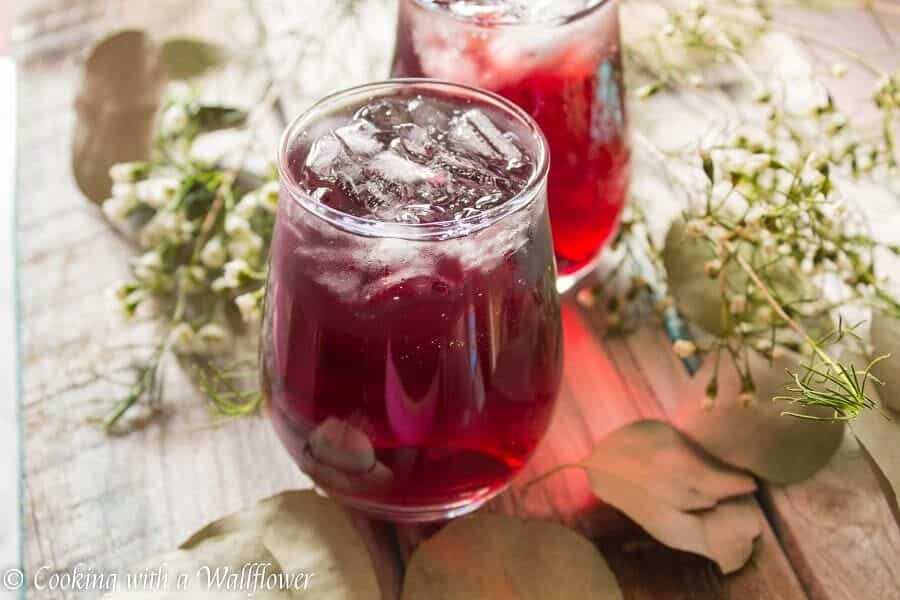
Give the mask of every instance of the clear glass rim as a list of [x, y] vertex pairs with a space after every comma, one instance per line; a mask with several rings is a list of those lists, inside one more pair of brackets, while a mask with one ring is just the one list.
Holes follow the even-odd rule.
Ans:
[[590, 5], [571, 14], [543, 19], [515, 21], [506, 22], [502, 21], [490, 23], [478, 22], [477, 19], [441, 10], [429, 0], [404, 0], [427, 10], [441, 14], [460, 22], [484, 29], [515, 28], [542, 25], [560, 26], [569, 24], [580, 20], [591, 15], [596, 11], [613, 2], [613, 0], [596, 0], [595, 4]]
[[[540, 127], [524, 109], [497, 94], [471, 86], [436, 79], [422, 78], [399, 78], [360, 85], [337, 92], [324, 97], [293, 119], [282, 135], [277, 160], [279, 174], [282, 186], [294, 201], [314, 215], [327, 221], [336, 227], [369, 237], [391, 237], [414, 240], [436, 240], [462, 237], [496, 224], [504, 218], [532, 204], [546, 185], [550, 159], [548, 143]], [[518, 193], [503, 204], [473, 216], [455, 220], [416, 224], [387, 222], [349, 214], [316, 201], [293, 179], [287, 163], [292, 143], [312, 124], [331, 113], [334, 109], [355, 99], [378, 96], [399, 88], [440, 90], [461, 93], [467, 98], [486, 103], [514, 117], [529, 131], [535, 144], [535, 167], [529, 179]]]

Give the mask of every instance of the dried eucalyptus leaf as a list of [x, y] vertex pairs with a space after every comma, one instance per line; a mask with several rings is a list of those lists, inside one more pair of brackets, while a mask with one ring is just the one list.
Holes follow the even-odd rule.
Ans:
[[180, 547], [187, 551], [201, 546], [209, 539], [250, 531], [258, 538], [286, 573], [314, 573], [309, 590], [314, 590], [316, 598], [331, 598], [378, 599], [381, 594], [375, 570], [365, 542], [357, 531], [348, 513], [334, 501], [323, 497], [310, 490], [283, 493], [261, 502], [254, 507], [226, 517], [208, 525], [195, 534]]
[[231, 54], [228, 49], [220, 45], [202, 40], [190, 38], [172, 38], [164, 41], [162, 45], [162, 55], [167, 74], [172, 79], [190, 79], [204, 74], [211, 69], [221, 66], [229, 59]]
[[[705, 264], [716, 257], [707, 241], [689, 237], [686, 233], [686, 227], [683, 219], [676, 219], [671, 225], [666, 237], [662, 255], [670, 293], [674, 299], [679, 310], [686, 318], [712, 335], [725, 337], [728, 333], [722, 320], [723, 308], [719, 280], [709, 278], [705, 271]], [[725, 274], [730, 283], [737, 289], [746, 287], [746, 277], [733, 265], [726, 265]]]
[[879, 313], [874, 313], [871, 320], [871, 342], [874, 348], [874, 356], [890, 355], [890, 358], [876, 365], [873, 370], [874, 374], [885, 383], [884, 393], [879, 394], [885, 405], [900, 414], [900, 375], [898, 371], [900, 367], [900, 322], [897, 318]]
[[752, 554], [754, 541], [762, 531], [759, 515], [748, 495], [755, 491], [756, 485], [751, 477], [720, 464], [699, 453], [680, 433], [665, 422], [646, 420], [630, 424], [611, 433], [598, 443], [591, 455], [583, 464], [589, 477], [591, 488], [596, 496], [624, 513], [660, 542], [673, 548], [705, 556], [715, 561], [725, 574], [739, 570]]
[[[863, 411], [851, 422], [850, 427], [852, 431], [877, 466], [890, 488], [888, 496], [893, 504], [894, 514], [900, 514], [900, 449], [900, 412], [887, 411], [884, 415], [876, 410]], [[895, 399], [900, 394], [886, 390], [883, 395], [890, 393], [895, 394]]]
[[[666, 237], [662, 256], [670, 293], [674, 299], [679, 310], [687, 319], [712, 335], [718, 337], [728, 337], [734, 324], [733, 320], [726, 323], [723, 315], [727, 307], [723, 303], [719, 278], [711, 279], [705, 271], [705, 264], [716, 257], [708, 241], [688, 236], [683, 219], [676, 219], [671, 225]], [[780, 262], [767, 266], [761, 273], [777, 296], [786, 304], [807, 300], [820, 296], [812, 282], [800, 278], [784, 264]], [[750, 279], [733, 260], [724, 266], [723, 270], [728, 289], [735, 290], [745, 290]], [[818, 337], [833, 330], [833, 324], [828, 316], [798, 319], [813, 337]]]
[[569, 598], [583, 600], [617, 600], [623, 597], [614, 575], [602, 555], [590, 541], [572, 530], [550, 522], [528, 521], [509, 516], [490, 514], [479, 514], [452, 522], [417, 548], [407, 567], [402, 598], [408, 600], [543, 600], [550, 598]]
[[113, 163], [147, 159], [153, 140], [153, 126], [162, 90], [166, 80], [160, 49], [146, 33], [139, 31], [122, 31], [103, 39], [94, 47], [85, 63], [76, 102], [76, 122], [73, 137], [72, 164], [75, 178], [80, 190], [93, 202], [102, 202], [109, 195], [111, 184], [108, 172]]
[[138, 582], [142, 573], [162, 572], [167, 578], [129, 585], [126, 581], [119, 581], [119, 592], [110, 597], [114, 599], [143, 600], [166, 600], [183, 598], [189, 593], [191, 598], [204, 599], [208, 598], [245, 599], [253, 592], [253, 597], [265, 600], [289, 600], [293, 597], [290, 592], [291, 586], [283, 586], [289, 589], [252, 589], [252, 582], [229, 579], [229, 575], [240, 575], [244, 569], [259, 563], [268, 566], [267, 575], [282, 573], [278, 564], [254, 531], [237, 531], [225, 536], [207, 538], [189, 550], [179, 550], [145, 561], [130, 571]]
[[768, 361], [755, 355], [750, 358], [750, 366], [756, 388], [755, 399], [749, 406], [742, 405], [738, 398], [741, 387], [739, 377], [732, 363], [726, 360], [721, 361], [718, 379], [719, 394], [711, 408], [704, 407], [705, 392], [715, 370], [714, 361], [709, 360], [680, 394], [680, 400], [673, 417], [673, 424], [706, 451], [723, 462], [750, 471], [762, 479], [775, 483], [786, 484], [801, 481], [813, 475], [828, 462], [840, 446], [844, 431], [844, 423], [812, 421], [781, 415], [786, 410], [826, 418], [832, 413], [823, 407], [804, 407], [770, 400], [775, 396], [784, 394], [788, 379], [785, 369], [801, 371], [800, 356], [789, 354], [770, 365]]

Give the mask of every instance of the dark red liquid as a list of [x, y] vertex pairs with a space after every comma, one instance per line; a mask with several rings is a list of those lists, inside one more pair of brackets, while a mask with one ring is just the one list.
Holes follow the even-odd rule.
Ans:
[[[455, 29], [447, 35], [451, 43], [462, 46], [461, 54], [475, 64], [464, 82], [487, 88], [517, 103], [535, 118], [548, 140], [552, 156], [549, 180], [549, 205], [556, 255], [561, 274], [572, 273], [591, 261], [614, 232], [625, 202], [629, 174], [630, 154], [626, 138], [626, 127], [617, 21], [601, 23], [602, 19], [616, 19], [615, 6], [605, 7], [611, 14], [583, 17], [597, 20], [606, 29], [596, 32], [595, 40], [607, 36], [594, 50], [585, 51], [581, 41], [573, 41], [570, 52], [558, 53], [543, 66], [522, 66], [522, 72], [511, 76], [508, 72], [501, 72], [499, 77], [471, 80], [472, 73], [495, 73], [499, 71], [491, 56], [492, 28], [489, 23], [450, 23], [457, 19], [436, 9], [419, 6], [414, 0], [402, 0], [393, 73], [397, 77], [430, 77], [447, 78], [452, 71], [428, 72], [418, 54], [430, 44], [447, 44], [448, 40], [422, 34], [421, 19], [431, 19], [433, 27], [440, 29], [442, 20]], [[515, 64], [500, 69], [517, 69]]]
[[[524, 464], [547, 429], [560, 380], [561, 335], [551, 236], [542, 196], [527, 207], [467, 237], [433, 241], [369, 238], [345, 231], [317, 217], [283, 192], [272, 249], [269, 292], [262, 350], [263, 387], [269, 399], [271, 417], [285, 445], [307, 474], [328, 492], [370, 510], [396, 516], [397, 510], [459, 506], [486, 498], [504, 485]], [[522, 241], [491, 257], [492, 244], [513, 228], [522, 235]], [[300, 180], [306, 148], [300, 147], [289, 160], [295, 182]], [[354, 202], [337, 188], [330, 192], [329, 206], [346, 206]]]

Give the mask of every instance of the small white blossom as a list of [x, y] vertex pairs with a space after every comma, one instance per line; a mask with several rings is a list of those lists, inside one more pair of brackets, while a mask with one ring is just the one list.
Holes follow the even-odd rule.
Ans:
[[697, 238], [703, 235], [708, 229], [706, 222], [701, 219], [692, 219], [685, 224], [685, 234], [691, 238]]
[[186, 323], [180, 323], [172, 329], [169, 339], [172, 347], [176, 354], [185, 355], [189, 355], [194, 353], [196, 348], [196, 333], [192, 327]]
[[262, 186], [259, 191], [259, 204], [271, 213], [275, 213], [277, 209], [279, 198], [280, 188], [278, 182], [271, 181]]
[[225, 263], [223, 276], [217, 279], [213, 282], [212, 286], [215, 291], [219, 291], [240, 287], [243, 275], [249, 271], [249, 266], [245, 260], [240, 259], [236, 259]]
[[242, 294], [235, 299], [235, 303], [239, 310], [244, 322], [251, 324], [259, 323], [261, 316], [260, 295], [256, 292]]
[[763, 305], [758, 308], [755, 315], [755, 320], [757, 324], [763, 325], [767, 325], [771, 323], [773, 316], [773, 312], [771, 307], [767, 305]]
[[227, 254], [220, 237], [214, 237], [206, 243], [201, 252], [201, 260], [203, 264], [210, 268], [215, 269], [221, 268], [225, 263], [227, 259]]
[[120, 198], [128, 201], [131, 205], [135, 205], [138, 200], [136, 185], [132, 183], [120, 183], [118, 182], [113, 184], [111, 191], [112, 198]]
[[839, 78], [843, 78], [847, 74], [848, 70], [847, 66], [844, 64], [839, 62], [833, 64], [831, 68], [831, 72], [834, 77]]
[[729, 306], [729, 312], [733, 315], [741, 315], [746, 311], [747, 307], [747, 300], [746, 296], [742, 295], [735, 295], [730, 299]]
[[154, 251], [143, 254], [133, 261], [133, 268], [135, 276], [138, 280], [146, 282], [152, 282], [156, 280], [163, 266], [162, 258], [158, 252]]
[[255, 213], [259, 206], [259, 202], [257, 194], [254, 192], [249, 192], [242, 197], [235, 208], [235, 214], [247, 220], [249, 220]]
[[771, 340], [767, 338], [763, 338], [758, 340], [754, 343], [754, 348], [759, 352], [763, 353], [767, 353], [771, 351], [773, 346]]
[[181, 104], [176, 103], [171, 105], [163, 112], [160, 123], [160, 129], [164, 136], [174, 137], [180, 134], [187, 128], [190, 123], [190, 116], [186, 108]]
[[227, 330], [223, 327], [215, 323], [210, 323], [197, 330], [195, 347], [197, 352], [201, 354], [219, 354], [228, 349], [229, 343], [229, 336]]
[[677, 30], [673, 23], [670, 22], [665, 24], [661, 30], [662, 35], [666, 37], [670, 37], [674, 36]]
[[584, 307], [589, 309], [594, 307], [596, 302], [596, 296], [594, 290], [590, 288], [582, 288], [577, 294], [576, 299], [579, 304]]
[[251, 232], [240, 237], [228, 240], [228, 254], [233, 258], [238, 259], [242, 259], [248, 262], [258, 258], [264, 243], [261, 237], [255, 233]]
[[156, 214], [142, 229], [139, 235], [139, 242], [143, 248], [148, 249], [155, 247], [167, 240], [178, 241], [182, 238], [182, 227], [183, 222], [180, 216], [175, 213], [168, 211], [161, 211]]
[[687, 75], [687, 80], [690, 85], [694, 87], [702, 87], [705, 82], [705, 78], [701, 73], [697, 72], [692, 72]]
[[114, 225], [121, 227], [125, 224], [128, 216], [135, 207], [137, 203], [128, 199], [120, 197], [113, 197], [106, 200], [102, 205], [101, 210], [108, 221]]
[[239, 237], [253, 232], [248, 221], [244, 218], [236, 214], [230, 214], [226, 217], [225, 224], [225, 232], [232, 237]]
[[678, 357], [683, 358], [689, 358], [695, 356], [697, 352], [696, 344], [688, 340], [676, 340], [673, 344], [673, 350]]
[[112, 166], [109, 171], [110, 177], [114, 183], [133, 183], [137, 177], [142, 165], [137, 162], [127, 162], [123, 163], [117, 163]]
[[185, 104], [194, 100], [195, 92], [191, 85], [181, 80], [176, 80], [169, 83], [166, 87], [166, 96], [170, 101]]
[[178, 192], [180, 185], [178, 180], [173, 178], [153, 178], [138, 182], [136, 186], [137, 198], [143, 203], [153, 208], [159, 209], [169, 204]]
[[706, 262], [704, 266], [704, 270], [706, 274], [709, 278], [713, 278], [717, 277], [720, 273], [723, 265], [721, 260], [717, 259], [713, 259]]

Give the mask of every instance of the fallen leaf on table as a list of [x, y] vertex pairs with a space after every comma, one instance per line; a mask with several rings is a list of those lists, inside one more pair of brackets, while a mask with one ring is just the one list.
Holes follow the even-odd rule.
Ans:
[[[307, 595], [323, 600], [330, 599], [374, 600], [382, 597], [378, 581], [366, 544], [355, 528], [348, 513], [334, 501], [306, 490], [282, 493], [208, 525], [192, 536], [175, 552], [143, 563], [142, 568], [150, 569], [164, 565], [169, 572], [182, 567], [193, 576], [201, 566], [231, 568], [232, 572], [240, 573], [242, 566], [253, 563], [272, 563], [271, 573], [283, 573], [290, 577], [284, 581], [303, 582], [298, 577], [309, 573]], [[276, 599], [294, 597], [273, 589], [271, 595], [261, 595], [257, 592], [258, 597]], [[170, 595], [156, 593], [139, 596], [148, 599], [169, 599]], [[204, 590], [205, 579], [194, 582], [198, 590]], [[248, 597], [248, 589], [238, 590], [240, 598]], [[174, 577], [170, 575], [169, 587], [174, 587]], [[222, 597], [215, 588], [216, 597]]]
[[450, 523], [435, 535], [418, 546], [407, 567], [402, 598], [406, 600], [546, 600], [550, 598], [589, 600], [620, 600], [623, 596], [614, 575], [600, 552], [591, 542], [576, 532], [555, 523], [524, 520], [508, 516], [492, 514], [476, 514]]
[[874, 367], [874, 374], [884, 382], [884, 387], [879, 386], [877, 394], [882, 404], [882, 411], [874, 410], [863, 411], [850, 424], [850, 428], [880, 471], [890, 489], [885, 490], [892, 501], [894, 513], [900, 516], [900, 386], [900, 377], [897, 372], [897, 362], [900, 358], [900, 323], [895, 319], [877, 313], [872, 316], [870, 335], [875, 357], [890, 354], [891, 358], [883, 361]]
[[747, 407], [738, 400], [740, 389], [739, 377], [732, 363], [724, 360], [720, 365], [718, 381], [718, 395], [711, 408], [703, 407], [706, 388], [714, 372], [714, 361], [708, 361], [681, 392], [681, 396], [672, 419], [674, 425], [711, 455], [725, 463], [750, 471], [762, 479], [779, 484], [793, 483], [807, 479], [823, 467], [840, 447], [844, 431], [844, 423], [814, 421], [781, 415], [786, 410], [825, 418], [831, 415], [830, 410], [819, 407], [804, 407], [770, 400], [783, 392], [788, 379], [784, 369], [801, 370], [798, 356], [787, 355], [771, 364], [763, 358], [751, 355], [750, 365], [756, 387], [755, 400]]
[[900, 320], [877, 312], [872, 315], [870, 326], [870, 338], [875, 351], [873, 355], [878, 356], [890, 355], [890, 357], [874, 366], [873, 372], [884, 384], [885, 393], [880, 394], [881, 398], [885, 405], [896, 412], [900, 412], [900, 392], [891, 393], [891, 390], [900, 390], [900, 347]]
[[646, 420], [630, 424], [609, 434], [596, 445], [590, 457], [581, 464], [588, 476], [592, 490], [596, 496], [625, 514], [658, 540], [669, 547], [705, 556], [715, 561], [726, 575], [740, 569], [752, 554], [754, 541], [762, 532], [758, 511], [750, 495], [757, 489], [751, 477], [720, 464], [698, 452], [682, 435], [668, 424], [660, 421]]
[[86, 62], [76, 102], [76, 120], [73, 138], [72, 166], [79, 189], [92, 201], [101, 202], [109, 196], [111, 184], [108, 172], [113, 163], [147, 159], [153, 139], [153, 126], [166, 78], [166, 73], [159, 48], [148, 35], [140, 31], [123, 31], [104, 39], [95, 46]]
[[[706, 272], [706, 263], [716, 257], [708, 241], [687, 236], [684, 220], [679, 218], [673, 221], [666, 236], [662, 256], [669, 291], [680, 313], [707, 333], [717, 337], [728, 336], [734, 324], [734, 319], [727, 324], [723, 321], [724, 304], [721, 291], [722, 287], [718, 278], [710, 278]], [[771, 283], [774, 292], [786, 305], [819, 295], [808, 281], [799, 278], [781, 261], [768, 266], [765, 270], [766, 277]], [[722, 268], [728, 289], [746, 289], [750, 279], [733, 260]], [[829, 317], [819, 317], [800, 320], [814, 337], [832, 331], [833, 327]]]
[[226, 48], [217, 44], [194, 38], [171, 38], [163, 42], [161, 49], [163, 62], [169, 77], [173, 79], [188, 79], [202, 75], [208, 71], [224, 64], [230, 56], [230, 51]]
[[863, 412], [851, 422], [850, 427], [855, 436], [877, 466], [890, 489], [885, 490], [892, 504], [892, 509], [896, 515], [900, 515], [900, 456], [900, 413], [889, 411], [885, 414], [871, 410]]

